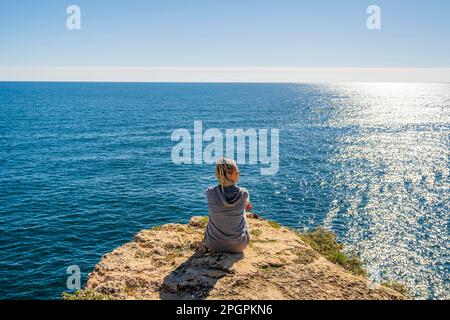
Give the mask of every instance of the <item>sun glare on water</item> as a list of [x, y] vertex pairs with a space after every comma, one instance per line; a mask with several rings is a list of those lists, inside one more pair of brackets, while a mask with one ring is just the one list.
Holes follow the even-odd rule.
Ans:
[[[407, 84], [353, 84], [333, 88], [337, 100], [342, 99], [342, 106], [331, 116], [329, 125], [344, 128], [347, 133], [341, 136], [340, 148], [329, 161], [340, 169], [335, 173], [335, 196], [325, 223], [331, 228], [338, 218], [348, 221], [346, 233], [350, 249], [360, 254], [375, 278], [403, 281], [409, 288], [415, 288], [417, 296], [424, 298], [433, 298], [427, 290], [429, 283], [436, 282], [436, 273], [442, 274], [444, 279], [448, 271], [447, 251], [449, 242], [448, 232], [449, 192], [450, 93], [447, 85]], [[448, 283], [438, 281], [434, 295], [442, 298], [449, 292]], [[442, 248], [440, 255], [432, 248]]]

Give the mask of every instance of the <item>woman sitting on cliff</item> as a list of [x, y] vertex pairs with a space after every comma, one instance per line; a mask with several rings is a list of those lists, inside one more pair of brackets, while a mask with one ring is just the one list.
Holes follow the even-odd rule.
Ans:
[[219, 158], [216, 163], [215, 173], [219, 183], [217, 186], [208, 188], [205, 193], [207, 198], [209, 219], [206, 229], [204, 244], [213, 252], [241, 253], [249, 243], [250, 237], [247, 228], [247, 223], [244, 211], [252, 209], [249, 199], [249, 191], [236, 185], [239, 180], [240, 173], [235, 161], [227, 158]]

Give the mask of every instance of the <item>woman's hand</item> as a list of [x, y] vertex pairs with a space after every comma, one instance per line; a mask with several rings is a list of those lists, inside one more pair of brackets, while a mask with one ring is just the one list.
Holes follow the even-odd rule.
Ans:
[[250, 212], [251, 212], [253, 211], [253, 207], [250, 201], [248, 201], [246, 207], [245, 206], [245, 211]]

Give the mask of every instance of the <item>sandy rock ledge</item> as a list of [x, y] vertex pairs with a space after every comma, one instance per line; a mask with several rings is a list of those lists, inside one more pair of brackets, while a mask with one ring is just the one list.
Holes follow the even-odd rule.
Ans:
[[243, 254], [214, 254], [205, 249], [202, 243], [205, 226], [208, 220], [204, 217], [193, 217], [187, 225], [179, 224], [168, 224], [139, 232], [132, 241], [103, 256], [93, 272], [89, 274], [86, 286], [74, 295], [66, 295], [66, 299], [264, 299], [405, 299], [406, 297], [394, 290], [373, 283], [365, 277], [355, 275], [328, 260], [315, 251], [293, 230], [250, 216], [248, 220], [251, 237], [251, 242]]

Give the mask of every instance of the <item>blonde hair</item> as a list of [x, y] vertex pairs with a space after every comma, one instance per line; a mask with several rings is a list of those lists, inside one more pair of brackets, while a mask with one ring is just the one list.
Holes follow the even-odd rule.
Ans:
[[223, 191], [225, 186], [227, 186], [233, 184], [227, 177], [228, 176], [233, 172], [233, 169], [237, 170], [238, 168], [236, 163], [234, 160], [222, 157], [218, 159], [216, 163], [215, 174]]

